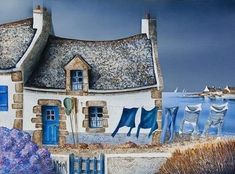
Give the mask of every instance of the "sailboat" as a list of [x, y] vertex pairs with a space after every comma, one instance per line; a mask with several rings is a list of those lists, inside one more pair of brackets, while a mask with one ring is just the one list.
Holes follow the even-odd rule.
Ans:
[[178, 86], [174, 91], [174, 93], [177, 93], [178, 91]]

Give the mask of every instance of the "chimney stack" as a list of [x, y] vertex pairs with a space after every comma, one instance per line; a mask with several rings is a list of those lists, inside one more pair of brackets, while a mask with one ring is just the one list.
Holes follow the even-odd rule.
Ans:
[[141, 33], [143, 33], [147, 35], [148, 39], [154, 39], [156, 42], [156, 19], [151, 17], [150, 13], [146, 13], [144, 18], [142, 19], [141, 26]]

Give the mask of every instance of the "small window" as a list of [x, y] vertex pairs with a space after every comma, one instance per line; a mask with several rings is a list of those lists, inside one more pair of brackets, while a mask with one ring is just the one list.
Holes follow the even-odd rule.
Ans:
[[83, 88], [83, 71], [81, 70], [72, 70], [71, 73], [71, 86], [73, 91], [75, 91], [82, 90]]
[[48, 114], [46, 116], [47, 120], [55, 120], [55, 114], [54, 110], [47, 110], [46, 114]]
[[99, 128], [103, 127], [103, 108], [101, 107], [89, 107], [89, 127], [92, 128]]
[[0, 86], [0, 111], [8, 111], [8, 87], [6, 86]]

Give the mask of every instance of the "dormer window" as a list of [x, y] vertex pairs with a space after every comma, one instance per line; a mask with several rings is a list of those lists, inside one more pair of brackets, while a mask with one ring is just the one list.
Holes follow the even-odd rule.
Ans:
[[83, 71], [81, 70], [72, 70], [71, 73], [71, 89], [74, 91], [82, 90], [83, 88]]
[[81, 56], [77, 55], [67, 63], [64, 67], [66, 75], [66, 93], [69, 95], [76, 95], [80, 96], [87, 95], [88, 93], [88, 89], [89, 85], [88, 83], [89, 81], [88, 76], [88, 72], [91, 67]]

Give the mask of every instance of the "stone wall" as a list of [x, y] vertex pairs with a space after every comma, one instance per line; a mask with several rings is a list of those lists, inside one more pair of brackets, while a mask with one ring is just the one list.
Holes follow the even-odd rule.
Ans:
[[105, 173], [108, 174], [135, 174], [152, 174], [157, 173], [161, 166], [161, 165], [165, 163], [168, 157], [170, 157], [170, 153], [152, 153], [150, 154], [146, 153], [142, 153], [140, 154], [106, 154], [105, 157], [105, 169], [106, 167]]
[[22, 72], [20, 71], [15, 72], [11, 73], [11, 80], [14, 82], [15, 86], [15, 93], [9, 95], [13, 95], [13, 103], [11, 105], [12, 109], [16, 110], [15, 111], [15, 117], [13, 125], [13, 129], [14, 128], [22, 130], [23, 128], [23, 81]]
[[36, 116], [31, 119], [31, 122], [35, 124], [35, 128], [33, 132], [33, 137], [32, 137], [34, 142], [39, 145], [42, 145], [43, 134], [43, 130], [42, 113], [42, 106], [46, 105], [51, 106], [58, 106], [59, 110], [59, 146], [63, 146], [66, 142], [66, 137], [69, 133], [68, 134], [66, 122], [67, 118], [65, 115], [64, 107], [61, 106], [61, 102], [60, 100], [50, 99], [39, 99], [38, 102], [38, 104], [33, 107], [33, 112], [35, 115]]
[[154, 88], [153, 90], [152, 88], [151, 95], [152, 99], [154, 99], [155, 105], [158, 109], [157, 118], [158, 127], [157, 131], [153, 134], [152, 138], [152, 142], [153, 144], [158, 143], [160, 139], [160, 135], [162, 130], [162, 91], [157, 89], [158, 88]]

